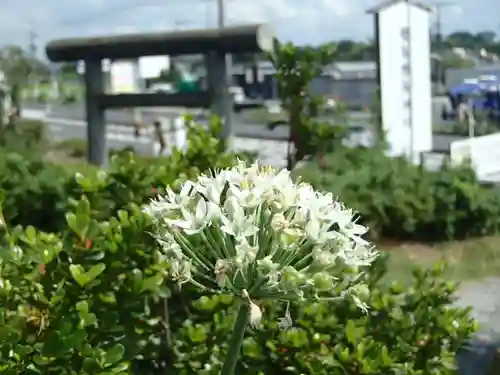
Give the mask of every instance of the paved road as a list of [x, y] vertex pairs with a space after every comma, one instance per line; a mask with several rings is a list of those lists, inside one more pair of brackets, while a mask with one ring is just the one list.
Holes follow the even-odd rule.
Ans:
[[[131, 147], [138, 153], [145, 156], [151, 156], [158, 155], [160, 147], [154, 136], [152, 129], [143, 129], [140, 136], [136, 137], [132, 127], [118, 124], [107, 124], [107, 143], [109, 149], [121, 149]], [[247, 151], [256, 153], [262, 162], [278, 167], [284, 167], [287, 153], [287, 142], [282, 140], [235, 136], [231, 148], [235, 151]], [[56, 142], [71, 139], [86, 139], [86, 123], [81, 120], [77, 120], [49, 117], [41, 110], [31, 110], [23, 109], [23, 117], [41, 119], [49, 125], [49, 138]], [[168, 145], [174, 145], [181, 148], [185, 145], [183, 131], [168, 131], [164, 128], [164, 135]], [[437, 169], [442, 165], [445, 154], [431, 153], [425, 155], [424, 164], [430, 169]], [[368, 144], [366, 134], [354, 134], [346, 141], [346, 145]]]
[[[245, 138], [273, 140], [286, 140], [288, 135], [288, 130], [286, 126], [281, 126], [271, 131], [263, 124], [256, 124], [244, 123], [238, 120], [238, 116], [236, 115], [234, 121], [235, 132], [238, 137]], [[83, 121], [85, 117], [84, 112], [84, 107], [80, 104], [66, 106], [60, 105], [52, 105], [48, 113], [48, 117], [56, 119], [73, 120]], [[130, 110], [109, 110], [107, 113], [107, 120], [109, 124], [121, 125], [116, 132], [127, 134], [131, 134], [132, 130], [126, 130], [134, 123], [133, 112]], [[464, 137], [441, 135], [435, 135], [433, 139], [433, 149], [437, 152], [448, 152], [450, 143], [455, 140], [461, 139]], [[182, 109], [178, 108], [173, 108], [167, 109], [163, 108], [161, 117], [174, 119], [182, 113]], [[142, 123], [151, 124], [157, 119], [158, 115], [152, 112], [143, 112]], [[356, 112], [351, 115], [355, 123], [361, 123], [369, 118], [365, 113]], [[29, 103], [23, 108], [34, 110], [45, 110], [46, 106], [34, 103]], [[78, 138], [82, 136], [75, 133], [75, 137]]]
[[491, 277], [483, 280], [463, 285], [458, 293], [459, 298], [455, 305], [462, 307], [472, 307], [472, 316], [480, 323], [480, 330], [470, 345], [469, 349], [460, 355], [458, 359], [459, 369], [459, 375], [486, 375], [489, 367], [498, 350], [500, 349], [500, 278], [496, 277]]
[[[238, 136], [253, 138], [276, 139], [286, 139], [287, 135], [286, 127], [280, 127], [271, 132], [264, 124], [243, 124], [238, 118], [236, 114], [234, 120], [235, 126], [235, 130]], [[85, 120], [84, 108], [83, 105], [77, 104], [72, 105], [50, 105], [47, 113], [49, 117], [73, 120]], [[106, 115], [107, 121], [112, 124], [118, 124], [130, 127], [134, 124], [134, 116], [132, 110], [107, 110]], [[174, 119], [183, 113], [183, 108], [162, 108], [161, 117]], [[151, 111], [146, 110], [142, 113], [141, 122], [147, 124], [151, 124], [158, 118], [158, 114]], [[34, 110], [46, 110], [46, 106], [41, 104], [31, 103], [26, 103], [23, 108]]]
[[[158, 155], [160, 147], [153, 134], [153, 129], [142, 129], [140, 137], [136, 137], [134, 133], [134, 129], [130, 126], [109, 123], [107, 126], [107, 145], [109, 149], [122, 149], [128, 147], [132, 147], [138, 153], [145, 156], [153, 156]], [[231, 149], [235, 151], [246, 151], [258, 153], [260, 160], [264, 163], [280, 167], [284, 167], [287, 153], [287, 142], [277, 139], [262, 139], [235, 137], [232, 143]], [[81, 120], [58, 118], [45, 115], [44, 111], [24, 108], [22, 115], [23, 117], [43, 120], [48, 124], [49, 138], [56, 142], [71, 139], [86, 139], [86, 123]], [[168, 131], [165, 128], [164, 135], [166, 139], [167, 145], [174, 145], [181, 148], [184, 146], [182, 131]]]

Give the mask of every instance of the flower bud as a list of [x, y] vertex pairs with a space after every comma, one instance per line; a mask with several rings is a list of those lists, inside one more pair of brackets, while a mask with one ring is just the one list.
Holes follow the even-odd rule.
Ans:
[[312, 282], [314, 286], [317, 290], [322, 291], [332, 290], [333, 288], [333, 282], [334, 280], [332, 276], [324, 272], [319, 272], [314, 275], [312, 279]]
[[227, 261], [219, 259], [216, 263], [214, 271], [215, 276], [215, 280], [219, 286], [223, 286], [225, 283], [227, 272], [229, 269], [229, 265]]
[[369, 299], [371, 294], [370, 290], [367, 285], [363, 284], [359, 284], [353, 287], [353, 289], [354, 293], [357, 295], [360, 300], [365, 301]]
[[293, 290], [304, 284], [306, 280], [304, 275], [302, 274], [294, 268], [289, 266], [288, 266], [283, 269], [282, 274], [282, 280], [285, 285], [285, 289], [289, 290]]
[[264, 258], [257, 261], [258, 266], [258, 270], [265, 274], [276, 271], [279, 267], [279, 264], [272, 261], [272, 258], [269, 256]]
[[262, 312], [260, 308], [256, 304], [249, 300], [250, 308], [249, 325], [253, 328], [258, 328], [260, 324], [262, 317]]

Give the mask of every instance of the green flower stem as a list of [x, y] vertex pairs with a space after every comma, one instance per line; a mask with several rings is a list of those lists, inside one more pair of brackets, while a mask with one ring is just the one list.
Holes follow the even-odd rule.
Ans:
[[245, 331], [248, 324], [249, 318], [249, 304], [246, 302], [242, 302], [239, 308], [238, 314], [234, 326], [233, 331], [229, 343], [227, 355], [222, 368], [221, 375], [234, 375], [237, 362], [239, 358], [241, 349], [243, 342]]

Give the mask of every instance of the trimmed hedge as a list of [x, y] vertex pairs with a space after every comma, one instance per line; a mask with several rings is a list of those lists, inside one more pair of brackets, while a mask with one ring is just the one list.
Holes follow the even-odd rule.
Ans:
[[389, 158], [377, 149], [354, 149], [342, 148], [325, 157], [326, 167], [319, 167], [316, 161], [309, 162], [294, 172], [304, 181], [310, 183], [318, 189], [331, 192], [359, 213], [362, 219], [370, 228], [370, 236], [404, 240], [427, 241], [442, 241], [496, 234], [500, 228], [500, 193], [498, 189], [481, 185], [470, 167], [452, 167], [446, 164], [438, 171], [430, 171], [422, 167], [414, 165], [402, 158]]

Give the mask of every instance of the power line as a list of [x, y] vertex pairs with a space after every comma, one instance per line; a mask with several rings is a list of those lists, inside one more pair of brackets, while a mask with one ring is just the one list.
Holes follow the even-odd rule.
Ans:
[[[50, 29], [55, 29], [53, 28], [61, 27], [77, 25], [104, 17], [111, 15], [109, 14], [117, 13], [138, 8], [151, 6], [156, 5], [162, 5], [160, 0], [147, 1], [143, 0], [141, 3], [137, 2], [126, 4], [122, 4], [115, 6], [108, 7], [95, 11], [86, 13], [77, 17], [73, 17], [56, 20], [50, 24]], [[37, 31], [37, 37], [44, 34], [46, 33]], [[30, 30], [33, 30], [33, 26], [30, 19]], [[38, 25], [37, 30], [43, 27], [42, 25]]]
[[161, 2], [157, 0], [153, 1], [145, 1], [138, 3], [137, 2], [129, 4], [110, 7], [105, 8], [98, 11], [92, 12], [86, 14], [82, 17], [78, 17], [65, 19], [57, 23], [57, 25], [62, 26], [67, 26], [86, 22], [98, 18], [109, 15], [111, 13], [117, 13], [125, 11], [153, 5], [161, 5]]

